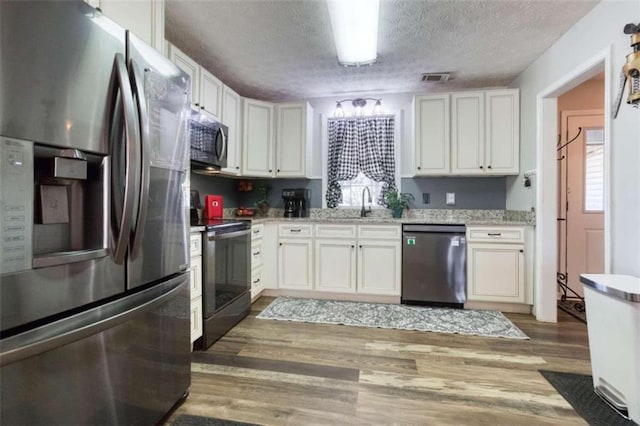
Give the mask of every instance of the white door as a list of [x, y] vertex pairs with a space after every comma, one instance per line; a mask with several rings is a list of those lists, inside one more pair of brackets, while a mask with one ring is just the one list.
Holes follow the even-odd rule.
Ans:
[[306, 167], [306, 143], [307, 139], [306, 118], [306, 111], [305, 104], [301, 103], [294, 103], [290, 104], [281, 104], [276, 107], [277, 113], [276, 147], [277, 151], [275, 177], [305, 177]]
[[223, 86], [222, 111], [222, 121], [228, 128], [228, 132], [227, 167], [221, 170], [224, 174], [240, 175], [241, 157], [241, 124], [242, 108], [240, 96], [235, 92], [226, 86]]
[[274, 143], [273, 118], [273, 111], [274, 107], [271, 103], [249, 99], [244, 99], [244, 106], [243, 133], [243, 161], [242, 174], [245, 176], [271, 177], [273, 173], [273, 147]]
[[451, 95], [452, 108], [451, 115], [452, 128], [451, 133], [451, 174], [458, 175], [477, 175], [484, 174], [485, 118], [484, 107], [484, 92], [465, 92], [463, 93], [455, 93]]
[[415, 96], [414, 101], [414, 123], [415, 163], [415, 176], [442, 175], [449, 174], [450, 166], [450, 113], [449, 94], [432, 96]]
[[467, 247], [468, 258], [467, 263], [467, 300], [472, 301], [519, 303], [525, 303], [524, 278], [524, 246], [515, 244], [470, 243]]
[[582, 295], [582, 285], [579, 280], [579, 275], [583, 273], [604, 273], [604, 117], [602, 111], [585, 112], [575, 115], [569, 112], [563, 114], [563, 123], [569, 137], [564, 141], [571, 140], [582, 129], [578, 138], [569, 144], [564, 151], [565, 158], [566, 190], [566, 260], [567, 282], [570, 288]]
[[351, 240], [316, 239], [315, 244], [315, 283], [317, 291], [345, 292], [354, 293], [356, 286], [356, 240]]
[[222, 107], [222, 98], [223, 86], [222, 82], [205, 69], [200, 66], [200, 108], [213, 115], [216, 119], [220, 120]]
[[312, 262], [313, 262], [312, 250], [313, 244], [311, 239], [282, 239], [279, 241], [278, 264], [278, 288], [290, 289], [311, 290], [313, 286]]
[[517, 89], [489, 91], [485, 93], [486, 135], [485, 140], [484, 167], [485, 174], [506, 175], [519, 174], [519, 93]]
[[400, 295], [401, 271], [401, 243], [398, 241], [359, 240], [358, 245], [358, 263], [357, 292], [369, 294], [388, 295]]

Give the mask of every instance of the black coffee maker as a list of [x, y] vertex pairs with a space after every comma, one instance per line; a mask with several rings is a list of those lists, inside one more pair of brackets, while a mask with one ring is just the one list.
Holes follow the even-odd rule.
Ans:
[[283, 189], [282, 194], [284, 202], [284, 217], [309, 217], [310, 189], [298, 188], [296, 189]]

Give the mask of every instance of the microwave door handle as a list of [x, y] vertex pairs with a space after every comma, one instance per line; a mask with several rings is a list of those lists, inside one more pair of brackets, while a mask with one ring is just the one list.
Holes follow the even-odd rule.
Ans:
[[[117, 231], [112, 233], [114, 239], [112, 256], [115, 264], [123, 264], [129, 240], [129, 235], [132, 223], [136, 191], [136, 182], [140, 180], [137, 175], [138, 161], [137, 149], [140, 137], [135, 121], [135, 113], [133, 97], [123, 54], [115, 54], [110, 84], [110, 102], [111, 108], [110, 129], [115, 118], [116, 102], [118, 98], [117, 94], [119, 89], [121, 104], [124, 115], [124, 122], [126, 157], [124, 200], [121, 213], [117, 211], [119, 218], [119, 225]], [[115, 157], [111, 161], [118, 161]]]
[[218, 157], [218, 161], [219, 159], [221, 162], [225, 155], [227, 147], [227, 143], [226, 136], [222, 127], [220, 127], [219, 130], [222, 136], [222, 148], [220, 153]]
[[144, 89], [144, 82], [136, 68], [133, 60], [130, 60], [131, 83], [137, 104], [140, 133], [140, 142], [139, 147], [141, 155], [141, 176], [137, 216], [136, 215], [135, 227], [131, 241], [130, 254], [132, 259], [136, 259], [139, 253], [146, 221], [148, 205], [150, 178], [150, 145], [149, 117]]

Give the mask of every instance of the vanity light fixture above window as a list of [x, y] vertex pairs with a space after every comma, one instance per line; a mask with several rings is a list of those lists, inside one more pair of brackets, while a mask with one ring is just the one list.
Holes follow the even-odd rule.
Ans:
[[354, 66], [371, 65], [377, 61], [377, 44], [380, 0], [327, 0], [328, 7], [339, 64], [346, 66]]
[[383, 111], [381, 103], [381, 99], [373, 98], [357, 98], [353, 99], [347, 99], [341, 100], [336, 102], [336, 108], [334, 112], [334, 117], [339, 118], [345, 117], [345, 113], [341, 103], [351, 101], [354, 108], [353, 116], [364, 116], [365, 114], [364, 108], [366, 105], [368, 100], [376, 101], [375, 105], [372, 111], [371, 115], [383, 115]]

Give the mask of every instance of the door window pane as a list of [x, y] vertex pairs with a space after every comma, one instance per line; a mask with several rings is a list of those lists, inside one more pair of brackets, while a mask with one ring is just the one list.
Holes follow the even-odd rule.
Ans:
[[596, 129], [587, 129], [585, 133], [585, 149], [584, 180], [585, 184], [584, 197], [584, 210], [587, 212], [602, 212], [604, 209], [604, 132], [602, 128]]

